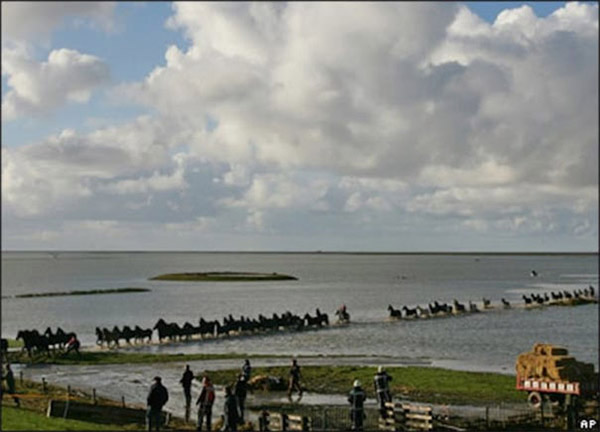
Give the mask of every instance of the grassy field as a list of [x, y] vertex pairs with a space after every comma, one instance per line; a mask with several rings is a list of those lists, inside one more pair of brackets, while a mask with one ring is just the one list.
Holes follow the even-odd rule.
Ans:
[[2, 406], [2, 431], [25, 430], [29, 431], [36, 430], [67, 430], [71, 431], [82, 430], [119, 430], [123, 428], [122, 426], [101, 424], [58, 418], [47, 418], [44, 414], [26, 409], [20, 409], [7, 406]]
[[78, 290], [63, 292], [35, 293], [20, 294], [15, 296], [15, 298], [30, 298], [43, 297], [66, 296], [91, 295], [111, 294], [120, 293], [128, 293], [149, 292], [151, 289], [143, 288], [117, 288], [113, 289], [84, 290]]
[[180, 281], [210, 281], [214, 282], [253, 281], [266, 281], [289, 280], [297, 280], [297, 278], [289, 275], [274, 273], [258, 273], [246, 272], [242, 273], [236, 272], [197, 272], [195, 273], [185, 273], [165, 274], [153, 277], [149, 280]]
[[[65, 388], [51, 384], [47, 384], [46, 392], [43, 391], [42, 384], [25, 379], [22, 384], [17, 378], [16, 388], [21, 404], [21, 408], [16, 408], [11, 397], [7, 395], [2, 399], [2, 419], [1, 430], [5, 431], [12, 430], [145, 430], [145, 425], [137, 423], [117, 424], [114, 418], [110, 420], [115, 424], [98, 423], [58, 418], [53, 417], [48, 418], [45, 414], [50, 399], [65, 399], [67, 392]], [[180, 419], [172, 417], [169, 426], [169, 430], [192, 430], [194, 425], [185, 423]], [[91, 403], [91, 395], [74, 388], [71, 392], [72, 400]], [[120, 406], [121, 402], [108, 399], [101, 397], [97, 397], [98, 405], [109, 406]]]
[[[526, 398], [524, 392], [515, 391], [515, 377], [492, 373], [476, 373], [424, 367], [399, 367], [387, 369], [392, 378], [391, 389], [394, 396], [433, 403], [471, 404], [478, 405], [502, 402], [523, 402]], [[345, 393], [349, 392], [355, 379], [359, 379], [368, 395], [374, 398], [373, 378], [377, 369], [373, 367], [332, 366], [306, 366], [301, 368], [302, 376], [302, 385], [310, 391], [318, 393]], [[205, 371], [214, 382], [220, 384], [233, 383], [239, 370]], [[279, 376], [287, 380], [289, 367], [271, 367], [269, 368], [255, 368], [252, 376], [265, 375]]]
[[165, 354], [143, 353], [130, 353], [114, 351], [81, 351], [81, 357], [77, 357], [76, 353], [70, 353], [67, 357], [62, 353], [56, 356], [47, 357], [44, 355], [34, 355], [34, 359], [30, 360], [26, 353], [8, 353], [9, 363], [59, 364], [64, 365], [85, 365], [118, 364], [162, 363], [171, 362], [181, 362], [199, 360], [262, 358], [270, 357], [268, 358], [279, 357], [276, 355], [251, 355], [236, 353], [212, 354]]

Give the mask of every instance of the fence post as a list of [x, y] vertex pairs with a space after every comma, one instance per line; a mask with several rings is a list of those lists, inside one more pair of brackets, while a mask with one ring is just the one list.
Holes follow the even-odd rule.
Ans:
[[64, 410], [63, 415], [63, 419], [66, 419], [70, 405], [70, 384], [67, 388], [67, 396]]
[[47, 388], [46, 381], [44, 377], [42, 377], [42, 381], [43, 391], [45, 393], [47, 393]]
[[123, 395], [121, 399], [122, 403], [122, 407], [125, 408], [125, 398]]
[[23, 386], [23, 371], [20, 371], [19, 373], [20, 381], [20, 385]]
[[97, 403], [96, 394], [96, 390], [94, 387], [92, 390], [92, 394], [93, 404], [96, 405]]

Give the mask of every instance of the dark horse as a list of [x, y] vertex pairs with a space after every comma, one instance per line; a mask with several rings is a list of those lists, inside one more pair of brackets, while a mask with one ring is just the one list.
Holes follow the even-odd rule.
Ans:
[[17, 334], [16, 340], [22, 339], [24, 344], [24, 350], [27, 350], [28, 354], [31, 359], [32, 355], [33, 348], [39, 352], [45, 351], [48, 356], [50, 355], [49, 348], [49, 342], [47, 337], [39, 334], [38, 330], [20, 330]]
[[153, 328], [157, 330], [159, 338], [159, 342], [162, 342], [162, 338], [168, 338], [173, 341], [178, 335], [181, 339], [182, 333], [181, 328], [175, 323], [167, 323], [161, 318], [157, 322]]
[[328, 316], [326, 313], [321, 313], [319, 309], [317, 307], [316, 312], [316, 316], [320, 321], [320, 326], [324, 324], [325, 325], [329, 325], [329, 321]]
[[394, 309], [390, 303], [387, 308], [390, 314], [390, 318], [402, 318], [402, 314], [401, 310], [397, 309]]
[[144, 342], [144, 338], [148, 338], [148, 343], [150, 342], [152, 338], [152, 334], [153, 330], [151, 329], [143, 329], [136, 325], [133, 331], [134, 331], [135, 336], [135, 340], [143, 343]]
[[104, 342], [106, 342], [108, 348], [110, 345], [112, 341], [116, 345], [114, 346], [119, 346], [119, 334], [118, 329], [111, 331], [106, 328], [102, 329], [103, 338]]
[[58, 345], [58, 348], [62, 350], [66, 344], [71, 338], [71, 337], [75, 335], [73, 332], [66, 333], [62, 328], [58, 327], [55, 334], [53, 334], [51, 329], [49, 326], [43, 334], [49, 339], [49, 345], [54, 346]]
[[[315, 326], [322, 327], [324, 323], [328, 325], [328, 319], [326, 314], [323, 314], [312, 317], [307, 313], [306, 313], [303, 319], [306, 323], [307, 326]], [[317, 313], [319, 312], [317, 309]]]

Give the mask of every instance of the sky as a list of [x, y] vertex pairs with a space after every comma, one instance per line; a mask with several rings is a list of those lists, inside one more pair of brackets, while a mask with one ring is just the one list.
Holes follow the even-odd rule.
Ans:
[[2, 2], [2, 250], [399, 251], [511, 251], [590, 252], [598, 249], [598, 5], [593, 2], [349, 2], [236, 3], [178, 2]]

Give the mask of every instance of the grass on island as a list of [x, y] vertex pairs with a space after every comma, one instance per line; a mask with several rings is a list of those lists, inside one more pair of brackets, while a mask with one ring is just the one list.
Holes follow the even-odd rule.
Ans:
[[291, 280], [297, 280], [297, 278], [293, 276], [283, 274], [275, 273], [234, 272], [197, 272], [195, 273], [182, 273], [164, 274], [150, 278], [150, 280], [179, 281], [202, 281], [221, 282], [244, 281], [268, 281]]
[[[395, 397], [404, 397], [414, 400], [432, 403], [473, 404], [477, 405], [502, 402], [521, 402], [526, 400], [526, 393], [515, 390], [515, 377], [500, 374], [457, 371], [426, 367], [395, 367], [386, 369], [392, 377], [391, 390]], [[305, 366], [301, 368], [302, 384], [308, 391], [327, 394], [345, 394], [349, 392], [355, 379], [359, 379], [369, 397], [374, 397], [373, 378], [376, 372], [376, 367], [348, 366]], [[239, 370], [206, 371], [214, 383], [225, 384], [234, 382]], [[280, 376], [287, 381], [289, 367], [253, 368], [253, 376], [262, 375]]]
[[110, 351], [82, 351], [79, 358], [74, 352], [67, 355], [60, 353], [55, 356], [35, 355], [31, 360], [26, 353], [9, 353], [8, 358], [11, 363], [59, 364], [60, 365], [89, 365], [112, 364], [130, 364], [180, 362], [200, 360], [239, 359], [251, 358], [279, 357], [276, 355], [250, 355], [242, 353], [204, 354], [187, 354], [145, 353]]
[[143, 288], [117, 288], [115, 289], [108, 289], [86, 290], [78, 290], [63, 292], [35, 293], [31, 293], [15, 295], [15, 298], [28, 298], [43, 297], [66, 296], [91, 295], [108, 294], [134, 293], [143, 292], [149, 292], [151, 289]]

